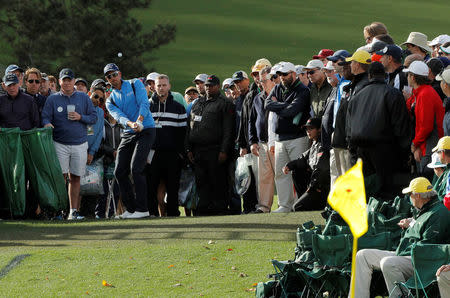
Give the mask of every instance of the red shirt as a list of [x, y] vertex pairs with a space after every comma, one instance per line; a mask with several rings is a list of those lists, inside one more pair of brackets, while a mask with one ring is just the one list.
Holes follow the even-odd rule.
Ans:
[[438, 135], [439, 138], [443, 137], [443, 120], [445, 112], [442, 101], [436, 91], [429, 85], [420, 85], [417, 89], [413, 89], [413, 94], [407, 101], [407, 108], [411, 113], [411, 106], [415, 103], [415, 109], [414, 111], [416, 119], [415, 128], [415, 136], [413, 140], [414, 147], [420, 148], [423, 156], [426, 154], [426, 140], [432, 132], [434, 128], [434, 124], [436, 123]]

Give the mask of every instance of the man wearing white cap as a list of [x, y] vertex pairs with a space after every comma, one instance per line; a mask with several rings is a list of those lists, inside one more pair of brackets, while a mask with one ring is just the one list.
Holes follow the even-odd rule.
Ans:
[[313, 117], [321, 118], [323, 114], [325, 106], [326, 101], [333, 87], [329, 84], [323, 71], [324, 65], [321, 60], [315, 59], [308, 62], [308, 63], [304, 68], [307, 72], [308, 79], [310, 80], [312, 84], [310, 88], [310, 94], [311, 106], [314, 114]]
[[[437, 157], [437, 161], [433, 160], [431, 164], [435, 165], [438, 160], [443, 167], [442, 173], [437, 179], [433, 179], [433, 188], [437, 193], [440, 200], [443, 200], [446, 194], [450, 192], [450, 186], [448, 180], [449, 175], [450, 171], [450, 136], [443, 136], [439, 141], [437, 145], [433, 149], [433, 158]], [[428, 163], [428, 167], [433, 169], [437, 166], [432, 166]], [[434, 172], [438, 175], [438, 173]]]
[[328, 83], [331, 85], [332, 89], [326, 101], [324, 108], [324, 112], [322, 117], [321, 128], [321, 149], [329, 152], [331, 145], [331, 135], [333, 131], [333, 123], [334, 115], [333, 117], [334, 105], [338, 89], [337, 87], [339, 83], [339, 76], [336, 71], [332, 61], [328, 61], [327, 65], [323, 69], [327, 79]]
[[414, 138], [411, 145], [411, 151], [415, 157], [418, 174], [431, 178], [433, 172], [425, 166], [431, 161], [431, 150], [443, 135], [443, 129], [442, 125], [444, 116], [444, 109], [440, 98], [436, 91], [429, 85], [432, 81], [428, 79], [429, 69], [427, 65], [421, 61], [413, 61], [408, 68], [403, 70], [407, 75], [408, 83], [413, 89], [413, 94], [407, 101], [407, 107], [415, 120], [415, 129]]
[[194, 78], [193, 83], [195, 84], [200, 96], [205, 97], [206, 95], [205, 83], [208, 77], [208, 75], [206, 74], [199, 74]]
[[443, 122], [443, 128], [445, 137], [450, 135], [450, 68], [449, 68], [445, 70], [440, 74], [436, 76], [436, 80], [440, 82], [440, 86], [442, 90], [442, 91], [447, 97], [444, 101], [445, 110], [446, 110]]
[[311, 84], [311, 83], [308, 78], [307, 71], [306, 73], [305, 66], [303, 65], [297, 65], [295, 66], [296, 70], [296, 75], [297, 73], [298, 78], [306, 87], [310, 88]]
[[431, 41], [427, 44], [431, 47], [432, 51], [432, 57], [437, 57], [439, 56], [438, 51], [439, 51], [439, 47], [447, 42], [450, 42], [450, 36], [446, 34], [443, 34], [436, 37]]
[[155, 82], [159, 75], [160, 74], [156, 72], [152, 72], [147, 75], [145, 83], [145, 87], [147, 91], [148, 97], [150, 99], [152, 95], [155, 91]]
[[280, 62], [276, 73], [281, 76], [281, 84], [276, 85], [267, 97], [266, 102], [266, 109], [276, 113], [275, 133], [278, 133], [278, 139], [275, 143], [275, 180], [278, 196], [279, 208], [273, 212], [291, 212], [293, 207], [294, 199], [292, 175], [290, 173], [286, 175], [282, 173], [282, 168], [289, 162], [295, 159], [308, 149], [309, 142], [305, 132], [301, 128], [306, 122], [309, 117], [310, 103], [310, 96], [309, 89], [298, 80], [294, 65], [289, 62]]
[[427, 35], [424, 34], [419, 32], [411, 32], [409, 35], [408, 40], [401, 44], [402, 45], [406, 45], [407, 49], [413, 54], [420, 54], [424, 61], [427, 61], [430, 57], [428, 53], [431, 52], [431, 48], [428, 46]]

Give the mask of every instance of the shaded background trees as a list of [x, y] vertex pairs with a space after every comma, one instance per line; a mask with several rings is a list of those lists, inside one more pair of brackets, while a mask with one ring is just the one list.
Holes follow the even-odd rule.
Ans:
[[[136, 77], [148, 72], [144, 67], [143, 55], [175, 39], [176, 26], [172, 24], [158, 24], [144, 33], [141, 24], [129, 14], [130, 10], [147, 8], [152, 0], [80, 0], [76, 1], [34, 0], [19, 0], [2, 5], [1, 29], [0, 34], [12, 47], [12, 52], [17, 64], [23, 67], [34, 66], [45, 72], [56, 74], [63, 67], [71, 67], [77, 76], [83, 76], [90, 80], [102, 75], [103, 66], [110, 62], [116, 62], [127, 77]], [[117, 53], [122, 53], [121, 58]]]

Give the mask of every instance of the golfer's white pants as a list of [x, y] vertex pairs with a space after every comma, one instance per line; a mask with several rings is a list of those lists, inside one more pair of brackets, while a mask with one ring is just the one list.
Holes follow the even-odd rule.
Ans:
[[294, 201], [294, 191], [293, 187], [292, 174], [290, 173], [286, 175], [282, 172], [282, 168], [289, 162], [298, 158], [308, 149], [309, 145], [309, 141], [307, 137], [302, 137], [300, 138], [283, 141], [275, 141], [275, 182], [277, 190], [278, 200], [279, 206], [287, 208], [292, 209]]
[[257, 208], [261, 209], [265, 212], [269, 212], [271, 209], [273, 201], [275, 181], [274, 182], [275, 170], [274, 155], [270, 151], [270, 149], [267, 143], [259, 143], [258, 172], [258, 190], [259, 196]]
[[386, 285], [391, 297], [399, 297], [401, 293], [400, 289], [393, 282], [404, 282], [410, 278], [413, 274], [413, 268], [410, 256], [397, 256], [394, 251], [389, 251], [374, 249], [364, 249], [357, 252], [356, 259], [355, 284], [355, 297], [362, 298], [370, 298], [370, 287], [373, 270], [381, 270], [383, 274]]

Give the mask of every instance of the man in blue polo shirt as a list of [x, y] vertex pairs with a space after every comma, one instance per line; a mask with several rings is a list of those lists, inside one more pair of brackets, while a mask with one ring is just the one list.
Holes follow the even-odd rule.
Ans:
[[95, 124], [97, 120], [97, 115], [91, 100], [87, 94], [76, 91], [74, 87], [75, 82], [73, 70], [64, 67], [59, 74], [59, 83], [61, 87], [60, 91], [49, 96], [46, 101], [42, 113], [42, 124], [46, 127], [53, 127], [53, 138], [55, 148], [65, 179], [69, 173], [69, 193], [70, 211], [67, 220], [79, 220], [85, 218], [77, 213], [80, 206], [80, 178], [85, 172], [88, 145], [87, 140], [87, 125]]
[[[145, 172], [144, 172], [148, 155], [155, 139], [155, 124], [149, 108], [149, 103], [146, 90], [143, 84], [139, 79], [131, 80], [122, 80], [122, 75], [117, 65], [113, 63], [109, 63], [104, 68], [105, 79], [112, 85], [113, 90], [106, 103], [107, 108], [112, 117], [116, 120], [125, 128], [121, 138], [121, 142], [118, 148], [116, 161], [115, 176], [118, 182], [123, 203], [127, 210], [122, 216], [122, 218], [141, 218], [149, 216], [147, 196], [147, 186]], [[130, 169], [133, 177], [135, 192], [129, 178]]]

